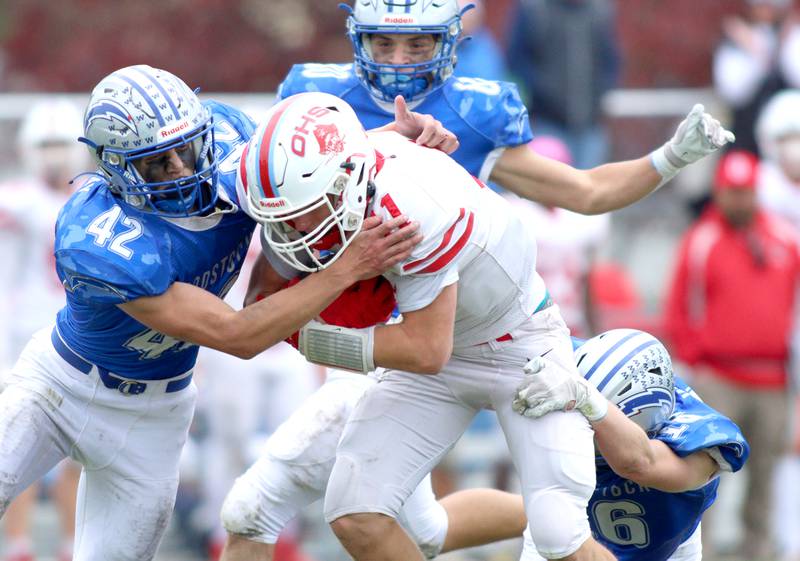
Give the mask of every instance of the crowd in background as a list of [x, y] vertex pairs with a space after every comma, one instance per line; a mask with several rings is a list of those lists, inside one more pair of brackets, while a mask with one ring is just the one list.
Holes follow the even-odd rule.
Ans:
[[[795, 331], [796, 291], [800, 274], [800, 25], [791, 0], [751, 0], [696, 9], [696, 2], [617, 0], [487, 0], [465, 17], [465, 34], [473, 38], [459, 47], [458, 75], [516, 81], [532, 116], [532, 150], [583, 169], [638, 152], [672, 121], [637, 119], [637, 126], [609, 118], [603, 100], [616, 88], [713, 87], [738, 141], [702, 178], [705, 188], [690, 195], [672, 184], [631, 209], [605, 216], [584, 216], [505, 195], [535, 225], [539, 247], [538, 268], [574, 335], [586, 336], [614, 327], [640, 327], [660, 335], [680, 364], [680, 370], [709, 403], [739, 423], [752, 446], [741, 542], [730, 539], [713, 508], [703, 527], [709, 560], [739, 548], [743, 560], [800, 559], [800, 441], [797, 418], [795, 352], [800, 352], [800, 330]], [[138, 2], [42, 2], [11, 2], [0, 11], [0, 91], [79, 92], [119, 65], [142, 62], [163, 66], [208, 91], [272, 92], [293, 62], [346, 61], [352, 57], [336, 2], [173, 0], [149, 11]], [[171, 543], [189, 559], [215, 558], [225, 536], [217, 518], [221, 502], [234, 479], [257, 457], [259, 445], [322, 380], [323, 374], [284, 344], [248, 362], [203, 349], [197, 371], [201, 397], [186, 454]], [[4, 164], [13, 151], [16, 163], [0, 174], [0, 270], [0, 371], [8, 368], [29, 334], [49, 321], [63, 296], [52, 266], [52, 221], [72, 186], [67, 181], [89, 164], [72, 140], [80, 134], [80, 108], [58, 99], [36, 107], [13, 128], [16, 142], [5, 145]], [[20, 499], [3, 522], [2, 559], [24, 561], [33, 550], [68, 558], [76, 469], [67, 463], [49, 477], [45, 490], [33, 489]], [[489, 485], [513, 490], [510, 461], [493, 414], [483, 413], [434, 475], [438, 494], [467, 486]], [[315, 512], [288, 530], [277, 559], [345, 559]], [[63, 524], [59, 544], [37, 545], [31, 537], [40, 495], [57, 497]], [[459, 554], [461, 558], [514, 559], [520, 545], [507, 544]], [[236, 307], [243, 301], [241, 281], [227, 299]], [[101, 35], [90, 40], [79, 29], [99, 26]], [[645, 286], [639, 280], [656, 276], [657, 282]]]

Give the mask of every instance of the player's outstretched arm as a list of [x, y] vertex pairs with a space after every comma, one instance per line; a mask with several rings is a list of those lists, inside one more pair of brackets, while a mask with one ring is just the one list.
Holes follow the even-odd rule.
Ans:
[[406, 224], [408, 218], [401, 216], [381, 224], [378, 217], [366, 219], [363, 228], [337, 262], [321, 272], [312, 274], [298, 284], [239, 311], [234, 310], [218, 297], [200, 288], [184, 283], [174, 283], [163, 295], [141, 298], [120, 305], [121, 309], [145, 325], [173, 338], [212, 348], [243, 358], [251, 358], [292, 334], [318, 314], [346, 288], [358, 280], [377, 276], [408, 256], [415, 245], [421, 241], [417, 223]]
[[579, 170], [536, 154], [525, 146], [517, 146], [504, 151], [491, 172], [491, 180], [522, 197], [548, 205], [561, 207], [584, 214], [597, 214], [625, 207], [645, 197], [676, 175], [682, 168], [714, 152], [726, 144], [734, 141], [734, 136], [709, 114], [705, 112], [702, 105], [697, 104], [680, 124], [672, 138], [650, 154], [639, 159], [602, 165], [588, 170]]

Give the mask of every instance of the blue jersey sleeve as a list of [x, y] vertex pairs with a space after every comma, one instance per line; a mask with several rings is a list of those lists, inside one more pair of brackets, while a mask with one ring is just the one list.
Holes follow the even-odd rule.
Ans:
[[230, 200], [240, 206], [236, 189], [236, 175], [241, 154], [250, 137], [255, 133], [256, 123], [245, 113], [231, 106], [215, 101], [203, 102], [212, 112], [214, 120], [215, 144], [215, 157], [218, 164], [218, 189], [224, 192]]
[[136, 210], [113, 199], [103, 180], [98, 179], [90, 182], [73, 196], [62, 209], [56, 224], [55, 256], [57, 273], [70, 296], [90, 305], [114, 305], [145, 296], [156, 296], [167, 290], [173, 279], [173, 273], [168, 259], [162, 259], [162, 251], [168, 256], [170, 249], [169, 238], [145, 227], [144, 222], [138, 219]]
[[[533, 138], [527, 109], [521, 100], [516, 84], [468, 77], [458, 77], [451, 79], [445, 90], [445, 98], [449, 104], [471, 128], [473, 132], [486, 138], [495, 148], [510, 147], [526, 144]], [[434, 115], [438, 115], [437, 111], [430, 111]]]
[[684, 457], [696, 451], [717, 449], [718, 454], [712, 453], [724, 471], [739, 471], [749, 456], [749, 445], [738, 426], [732, 421], [704, 403], [696, 393], [681, 378], [675, 377], [676, 406], [673, 414], [655, 438], [666, 443], [679, 456]]
[[294, 65], [285, 79], [278, 87], [277, 98], [283, 99], [299, 93], [320, 91], [343, 97], [351, 90], [360, 85], [354, 73], [352, 64], [330, 64], [308, 63]]

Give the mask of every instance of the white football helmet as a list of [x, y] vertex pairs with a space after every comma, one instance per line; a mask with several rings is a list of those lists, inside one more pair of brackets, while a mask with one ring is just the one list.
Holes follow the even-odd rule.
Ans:
[[[192, 216], [205, 213], [216, 204], [217, 165], [214, 161], [214, 144], [213, 121], [210, 111], [202, 105], [196, 94], [179, 78], [168, 72], [145, 65], [138, 65], [119, 69], [101, 80], [92, 92], [84, 117], [85, 138], [80, 139], [89, 146], [101, 173], [109, 182], [110, 188], [128, 203], [140, 209], [168, 217]], [[192, 146], [194, 161], [194, 174], [178, 180], [158, 182], [146, 182], [131, 162], [144, 157], [156, 155], [187, 144]]]
[[796, 181], [800, 181], [800, 90], [785, 90], [773, 96], [761, 111], [756, 123], [756, 136], [761, 153], [764, 157], [780, 166], [789, 177]]
[[[350, 106], [340, 98], [326, 93], [310, 92], [288, 97], [273, 107], [248, 143], [241, 158], [237, 176], [237, 190], [247, 212], [264, 227], [264, 237], [276, 254], [291, 266], [302, 271], [313, 272], [331, 265], [360, 230], [363, 223], [376, 165], [376, 155], [360, 122]], [[328, 212], [323, 220], [307, 232], [298, 232], [293, 221], [320, 208], [326, 208]]]
[[27, 172], [42, 180], [50, 186], [56, 188], [65, 187], [68, 181], [81, 172], [86, 171], [89, 165], [85, 150], [77, 140], [83, 133], [82, 117], [79, 108], [67, 99], [55, 97], [38, 102], [26, 113], [17, 135], [17, 145], [20, 158]]
[[[354, 49], [356, 73], [375, 98], [391, 103], [398, 94], [402, 95], [409, 101], [420, 99], [442, 86], [453, 73], [456, 60], [456, 48], [461, 32], [461, 10], [457, 0], [355, 0], [355, 7], [343, 6], [351, 12], [347, 22], [347, 32]], [[417, 64], [383, 64], [375, 61], [372, 53], [370, 35], [377, 34], [432, 34], [436, 41], [434, 56], [428, 61]], [[471, 4], [463, 10], [471, 9]]]
[[648, 333], [632, 329], [613, 329], [605, 332], [588, 340], [573, 352], [579, 372], [590, 382], [610, 401], [615, 404], [630, 418], [651, 435], [657, 432], [672, 413], [675, 406], [674, 377], [670, 355], [660, 341]]

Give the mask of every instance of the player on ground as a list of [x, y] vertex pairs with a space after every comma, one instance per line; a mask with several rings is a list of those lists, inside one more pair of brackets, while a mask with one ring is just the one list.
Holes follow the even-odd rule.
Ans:
[[[591, 420], [599, 453], [597, 460], [597, 487], [589, 502], [588, 512], [593, 535], [622, 561], [699, 561], [701, 557], [700, 523], [703, 512], [715, 501], [718, 484], [717, 474], [722, 471], [735, 472], [742, 468], [750, 450], [739, 428], [731, 421], [702, 402], [698, 395], [679, 378], [674, 379], [670, 357], [661, 342], [645, 332], [617, 328], [585, 341], [576, 340], [575, 359], [583, 379], [549, 366], [547, 357], [534, 359], [525, 366], [526, 377], [512, 406], [518, 413], [535, 418], [552, 411], [577, 409]], [[620, 423], [624, 413], [650, 436], [648, 454], [642, 454], [639, 445], [644, 436], [642, 430], [630, 431], [632, 423]], [[527, 532], [521, 561], [541, 560]]]
[[[96, 160], [97, 173], [67, 201], [57, 220], [55, 252], [57, 272], [67, 292], [67, 305], [57, 315], [56, 326], [36, 333], [10, 374], [6, 391], [0, 397], [0, 502], [3, 512], [12, 499], [67, 455], [82, 463], [74, 557], [75, 561], [152, 559], [169, 520], [177, 485], [178, 460], [196, 400], [192, 372], [199, 344], [242, 357], [250, 357], [281, 340], [316, 315], [344, 289], [358, 279], [371, 277], [405, 258], [420, 238], [416, 224], [401, 227], [406, 219], [371, 219], [335, 267], [310, 276], [295, 286], [237, 313], [220, 300], [237, 276], [255, 224], [239, 207], [234, 185], [240, 154], [254, 127], [245, 114], [217, 102], [202, 104], [192, 90], [170, 73], [143, 65], [123, 68], [102, 79], [92, 93], [84, 118], [85, 142]], [[440, 142], [447, 141], [435, 126], [426, 131]]]
[[326, 517], [350, 554], [357, 559], [424, 559], [420, 551], [395, 521], [405, 500], [460, 436], [480, 408], [496, 409], [521, 478], [527, 513], [541, 553], [553, 559], [612, 559], [590, 536], [585, 507], [594, 486], [592, 432], [583, 417], [558, 413], [532, 422], [512, 412], [510, 403], [528, 357], [543, 354], [574, 370], [568, 332], [535, 269], [535, 242], [529, 229], [504, 200], [481, 184], [442, 152], [417, 146], [392, 132], [366, 134], [352, 109], [340, 97], [308, 92], [284, 100], [273, 108], [244, 151], [238, 189], [252, 216], [260, 222], [273, 267], [286, 278], [334, 266], [368, 215], [401, 216], [406, 208], [418, 221], [426, 241], [384, 276], [395, 286], [402, 323], [359, 329], [345, 329], [311, 321], [299, 335], [299, 349], [310, 361], [368, 373], [380, 365], [390, 369], [365, 392], [345, 426], [326, 494]]

